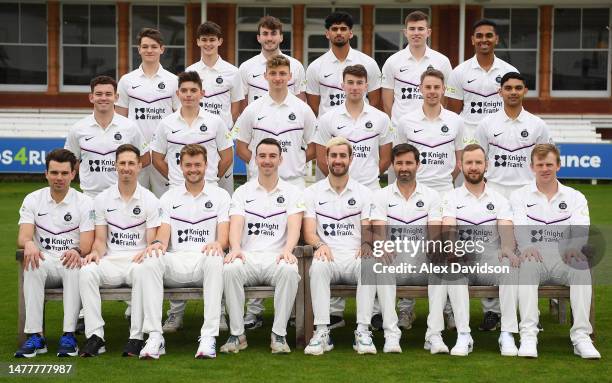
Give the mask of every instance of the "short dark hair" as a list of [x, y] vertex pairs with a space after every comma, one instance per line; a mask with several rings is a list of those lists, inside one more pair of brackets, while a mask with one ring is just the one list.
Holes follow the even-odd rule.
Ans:
[[419, 150], [414, 146], [410, 144], [406, 143], [402, 143], [397, 145], [392, 148], [391, 157], [392, 164], [393, 163], [396, 157], [402, 154], [407, 153], [413, 153], [415, 160], [417, 163], [419, 162], [420, 154]]
[[487, 160], [486, 153], [484, 149], [481, 145], [473, 143], [466, 145], [463, 149], [463, 151], [461, 160], [463, 160], [464, 153], [476, 151], [478, 150], [482, 151], [483, 154], [485, 158], [485, 162]]
[[202, 89], [202, 81], [199, 75], [196, 71], [186, 71], [188, 72], [183, 72], [179, 74], [178, 75], [178, 87], [180, 88], [181, 84], [185, 82], [193, 82], [199, 85], [199, 88]]
[[137, 37], [137, 42], [139, 46], [141, 43], [142, 38], [147, 37], [154, 40], [155, 41], [162, 46], [164, 45], [162, 35], [160, 31], [156, 29], [152, 28], [142, 28]]
[[445, 80], [443, 72], [439, 70], [431, 68], [432, 69], [428, 69], [421, 74], [420, 80], [421, 84], [425, 78], [425, 77], [432, 76], [430, 77], [435, 77], [441, 80], [444, 85]]
[[343, 77], [342, 75], [343, 81], [348, 73], [349, 74], [355, 76], [359, 78], [366, 78], [367, 81], [367, 71], [365, 67], [361, 64], [357, 64], [355, 65], [347, 66], [343, 71]]
[[212, 21], [207, 21], [201, 24], [200, 24], [197, 30], [197, 38], [199, 38], [203, 36], [215, 36], [218, 38], [222, 38], [222, 30], [220, 26], [216, 23]]
[[428, 27], [429, 25], [429, 18], [427, 14], [421, 11], [416, 10], [412, 12], [407, 15], [405, 19], [404, 24], [405, 25], [409, 22], [415, 22], [424, 20], [427, 21]]
[[141, 157], [140, 151], [137, 147], [131, 144], [121, 144], [116, 150], [116, 154], [115, 158], [118, 159], [119, 155], [125, 152], [133, 152], [137, 156], [139, 163], [140, 161], [140, 155]]
[[258, 149], [261, 145], [273, 145], [277, 147], [280, 155], [282, 152], [282, 148], [278, 140], [277, 140], [273, 138], [270, 137], [262, 139], [258, 144], [257, 144], [255, 152], [257, 155]]
[[94, 91], [94, 88], [98, 85], [104, 85], [109, 84], [113, 86], [115, 92], [117, 92], [117, 84], [116, 80], [108, 76], [104, 75], [100, 75], [93, 78], [90, 82], [91, 93], [95, 92]]
[[258, 35], [261, 31], [261, 27], [272, 30], [278, 30], [281, 34], [282, 32], [282, 26], [283, 26], [280, 20], [273, 16], [267, 15], [263, 17], [262, 17], [259, 22], [257, 26], [257, 31]]
[[69, 150], [63, 148], [59, 148], [53, 150], [46, 155], [45, 166], [46, 164], [46, 170], [49, 170], [49, 165], [51, 161], [62, 163], [69, 162], [70, 164], [71, 171], [75, 170], [77, 162], [76, 156]]
[[334, 12], [326, 17], [325, 22], [325, 29], [329, 30], [332, 25], [345, 23], [349, 29], [353, 29], [354, 22], [352, 17], [349, 13], [343, 12]]
[[207, 151], [205, 147], [201, 145], [197, 144], [187, 144], [181, 149], [180, 154], [180, 161], [182, 162], [183, 158], [185, 155], [192, 156], [202, 155], [204, 157], [204, 161], [207, 162]]
[[503, 75], [500, 84], [503, 87], [504, 83], [511, 79], [516, 79], [520, 81], [522, 81], [523, 85], [526, 86], [526, 81], [524, 77], [524, 76], [517, 72], [507, 72], [507, 73]]
[[472, 29], [472, 33], [473, 35], [477, 28], [484, 25], [493, 27], [495, 34], [497, 34], [497, 23], [494, 21], [490, 19], [483, 18], [483, 19], [478, 20], [473, 24]]

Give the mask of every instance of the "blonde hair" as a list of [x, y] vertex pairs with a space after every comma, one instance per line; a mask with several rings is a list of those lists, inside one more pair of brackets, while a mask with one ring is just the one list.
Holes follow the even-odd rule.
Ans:
[[531, 153], [531, 161], [533, 164], [534, 158], [542, 159], [546, 157], [549, 153], [553, 153], [555, 156], [558, 164], [562, 163], [561, 162], [559, 149], [553, 144], [548, 143], [546, 144], [537, 144], [534, 148]]
[[330, 139], [326, 144], [326, 153], [328, 156], [330, 148], [337, 146], [341, 146], [344, 145], [348, 147], [349, 155], [350, 156], [352, 156], [352, 145], [346, 138], [339, 136]]
[[274, 55], [267, 60], [266, 65], [266, 70], [283, 66], [286, 66], [290, 68], [290, 62], [288, 58], [282, 55]]

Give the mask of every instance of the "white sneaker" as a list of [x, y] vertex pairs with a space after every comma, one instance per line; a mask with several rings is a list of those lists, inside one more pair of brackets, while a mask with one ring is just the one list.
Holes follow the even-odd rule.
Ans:
[[398, 327], [407, 330], [411, 329], [414, 322], [416, 318], [416, 314], [412, 311], [408, 312], [402, 311], [399, 312], [398, 323]]
[[502, 331], [498, 340], [499, 348], [500, 346], [500, 351], [502, 356], [518, 356], [518, 350], [515, 344], [515, 341], [512, 333], [504, 331]]
[[578, 343], [574, 346], [574, 354], [579, 356], [584, 359], [600, 359], [601, 355], [594, 346], [591, 341], [586, 340]]
[[270, 346], [272, 354], [289, 353], [291, 352], [290, 348], [287, 343], [286, 341], [286, 337], [278, 335], [272, 332], [271, 335], [271, 342]]
[[205, 336], [203, 337], [199, 337], [198, 342], [199, 340], [199, 346], [195, 356], [196, 359], [209, 359], [216, 358], [216, 338], [209, 336]]
[[400, 337], [396, 336], [388, 336], [390, 337], [385, 337], [385, 341], [383, 349], [384, 354], [385, 353], [402, 353], [402, 350], [400, 344]]
[[440, 334], [436, 334], [429, 337], [429, 339], [425, 341], [424, 346], [424, 350], [429, 350], [431, 354], [435, 354], [444, 353], [448, 354], [449, 352], [448, 346], [444, 342]]
[[459, 333], [457, 339], [455, 346], [451, 349], [450, 354], [454, 356], [466, 356], [473, 351], [473, 339], [469, 333]]
[[534, 358], [538, 358], [537, 345], [537, 338], [528, 338], [526, 339], [521, 339], [520, 346], [517, 355], [521, 357]]
[[372, 339], [372, 333], [369, 331], [357, 331], [357, 329], [354, 333], [355, 337], [353, 345], [353, 349], [359, 354], [376, 354], [376, 349]]
[[305, 355], [321, 355], [325, 352], [333, 350], [334, 345], [331, 339], [329, 329], [323, 330], [316, 330], [313, 335], [309, 343], [304, 350]]
[[140, 352], [139, 357], [141, 359], [159, 359], [160, 356], [166, 354], [165, 349], [165, 343], [164, 339], [162, 335], [150, 335], [145, 344], [145, 345]]
[[224, 345], [220, 347], [220, 352], [225, 353], [237, 353], [242, 350], [246, 349], [248, 347], [246, 336], [242, 334], [238, 336], [230, 335], [228, 339]]
[[172, 333], [176, 332], [183, 327], [183, 316], [184, 315], [180, 314], [171, 313], [166, 320], [163, 325], [162, 329], [164, 333]]
[[226, 318], [226, 316], [222, 314], [220, 317], [219, 330], [221, 332], [227, 332], [229, 329], [228, 324]]

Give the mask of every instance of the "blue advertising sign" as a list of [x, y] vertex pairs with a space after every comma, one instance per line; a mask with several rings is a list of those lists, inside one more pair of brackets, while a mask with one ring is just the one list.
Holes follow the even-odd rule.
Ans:
[[[65, 138], [3, 138], [0, 142], [0, 173], [44, 173], [45, 169], [45, 158], [47, 153], [54, 149], [64, 147]], [[244, 162], [235, 155], [234, 160], [234, 174], [246, 174], [246, 168]]]
[[586, 144], [572, 143], [564, 143], [558, 144], [561, 154], [561, 169], [557, 178], [568, 179], [612, 179], [612, 144], [600, 143], [590, 143]]

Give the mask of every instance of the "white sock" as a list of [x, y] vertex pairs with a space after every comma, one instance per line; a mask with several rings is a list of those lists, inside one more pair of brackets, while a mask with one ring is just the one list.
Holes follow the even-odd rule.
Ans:
[[357, 331], [360, 332], [364, 332], [369, 330], [369, 326], [367, 325], [362, 324], [358, 324], [357, 327]]
[[324, 331], [328, 329], [328, 325], [324, 324], [320, 325], [317, 325], [316, 328], [317, 331]]

